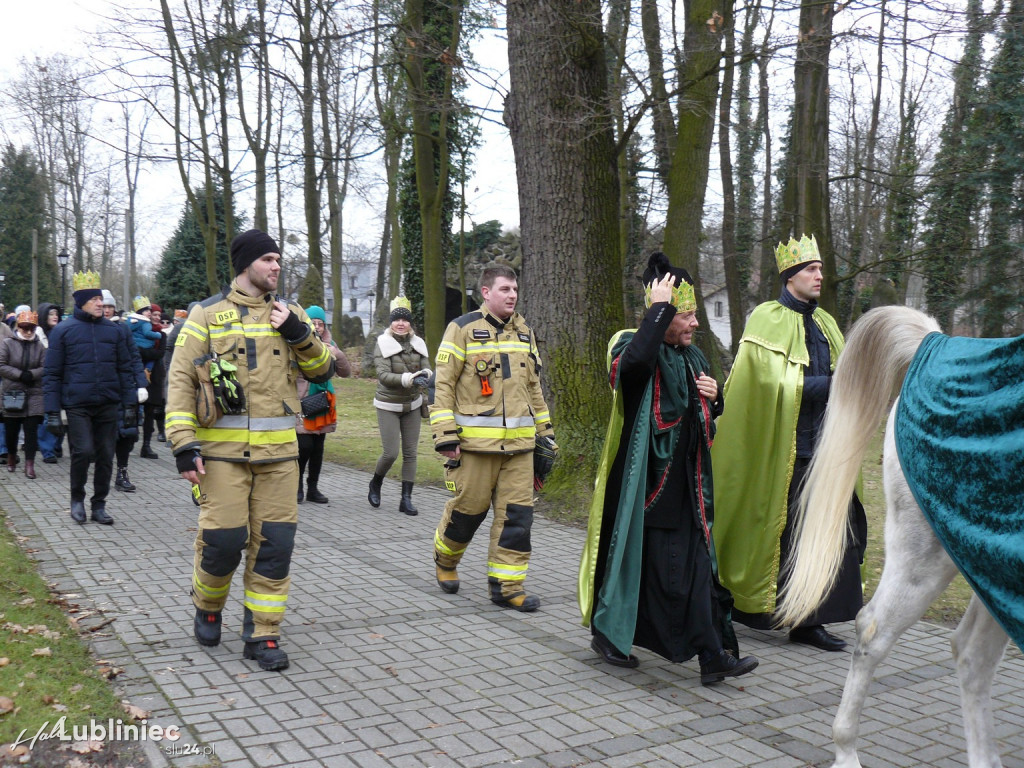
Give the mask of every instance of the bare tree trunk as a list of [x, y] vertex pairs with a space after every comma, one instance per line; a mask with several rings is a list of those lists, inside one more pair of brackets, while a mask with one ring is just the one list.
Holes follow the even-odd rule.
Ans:
[[505, 120], [509, 126], [516, 160], [523, 258], [521, 290], [528, 303], [528, 319], [536, 331], [545, 365], [545, 382], [561, 444], [573, 461], [565, 464], [569, 472], [589, 474], [598, 452], [609, 408], [605, 362], [607, 340], [623, 323], [622, 288], [618, 266], [618, 181], [599, 0], [510, 0], [507, 7], [511, 91], [506, 101]]
[[745, 293], [736, 242], [736, 230], [737, 220], [734, 175], [731, 153], [731, 136], [735, 49], [735, 33], [730, 7], [729, 14], [723, 17], [725, 36], [724, 67], [719, 108], [719, 149], [723, 190], [722, 245], [726, 292], [730, 307], [737, 307], [739, 312], [730, 312], [730, 349], [735, 353], [743, 330], [745, 314], [743, 310]]
[[793, 236], [799, 238], [802, 234], [815, 235], [822, 258], [824, 277], [819, 305], [835, 316], [837, 312], [837, 265], [833, 247], [828, 179], [829, 159], [829, 77], [828, 62], [831, 46], [834, 5], [816, 0], [801, 0], [799, 32], [795, 70], [793, 128], [791, 141], [793, 162], [786, 182], [781, 215]]
[[[709, 328], [708, 319], [703, 303], [699, 267], [699, 247], [703, 233], [703, 212], [718, 92], [718, 75], [721, 59], [721, 42], [724, 20], [718, 9], [727, 4], [731, 8], [732, 0], [691, 0], [687, 7], [684, 47], [686, 55], [681, 80], [684, 90], [681, 100], [675, 149], [669, 174], [668, 193], [669, 199], [663, 249], [670, 262], [684, 266], [695, 279], [698, 302], [698, 318], [701, 326]], [[708, 359], [715, 377], [722, 379], [721, 359], [712, 334], [702, 334], [697, 343]]]

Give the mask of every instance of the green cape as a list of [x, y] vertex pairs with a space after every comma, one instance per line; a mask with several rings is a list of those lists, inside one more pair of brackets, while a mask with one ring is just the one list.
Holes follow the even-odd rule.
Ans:
[[[714, 498], [715, 519], [714, 534], [721, 583], [733, 593], [735, 609], [751, 614], [774, 613], [780, 562], [780, 537], [787, 521], [788, 493], [796, 452], [796, 426], [803, 389], [804, 370], [809, 364], [802, 315], [773, 300], [759, 305], [750, 316], [741, 339], [736, 359], [724, 388], [725, 409], [718, 421], [718, 433], [711, 451], [715, 473]], [[845, 342], [834, 318], [818, 307], [811, 316], [828, 340], [832, 370]]]

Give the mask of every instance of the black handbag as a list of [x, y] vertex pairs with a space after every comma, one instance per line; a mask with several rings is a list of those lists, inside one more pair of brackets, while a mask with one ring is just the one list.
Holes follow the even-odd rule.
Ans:
[[25, 390], [17, 389], [12, 389], [4, 392], [2, 401], [4, 412], [12, 413], [21, 411], [25, 408], [26, 402], [26, 394]]
[[302, 398], [300, 402], [301, 406], [301, 417], [310, 419], [325, 413], [330, 409], [330, 405], [326, 391], [321, 391], [314, 394]]

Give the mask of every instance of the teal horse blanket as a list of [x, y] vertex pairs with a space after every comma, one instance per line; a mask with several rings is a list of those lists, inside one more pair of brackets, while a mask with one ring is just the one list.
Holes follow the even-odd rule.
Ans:
[[976, 593], [1019, 648], [1024, 649], [1024, 336], [1012, 339], [978, 339], [946, 336], [935, 332], [924, 339], [909, 368], [901, 392], [894, 428], [899, 459], [912, 493], [937, 536]]

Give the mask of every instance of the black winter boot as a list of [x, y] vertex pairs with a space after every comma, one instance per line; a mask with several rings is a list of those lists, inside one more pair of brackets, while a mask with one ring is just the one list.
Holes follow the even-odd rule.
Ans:
[[329, 499], [319, 491], [316, 483], [309, 481], [307, 488], [306, 499], [311, 502], [315, 503], [324, 504], [328, 503]]
[[412, 491], [414, 486], [414, 482], [403, 481], [402, 484], [401, 498], [399, 510], [409, 516], [413, 516], [418, 515], [418, 509], [412, 504], [411, 497]]
[[369, 486], [368, 501], [372, 507], [379, 508], [381, 501], [380, 495], [383, 481], [383, 476], [374, 474]]
[[145, 441], [140, 452], [140, 456], [144, 458], [151, 459], [158, 459], [159, 455], [152, 449], [149, 441]]
[[136, 487], [129, 479], [127, 471], [127, 467], [118, 467], [115, 482], [114, 484], [116, 489], [123, 492], [134, 492]]

